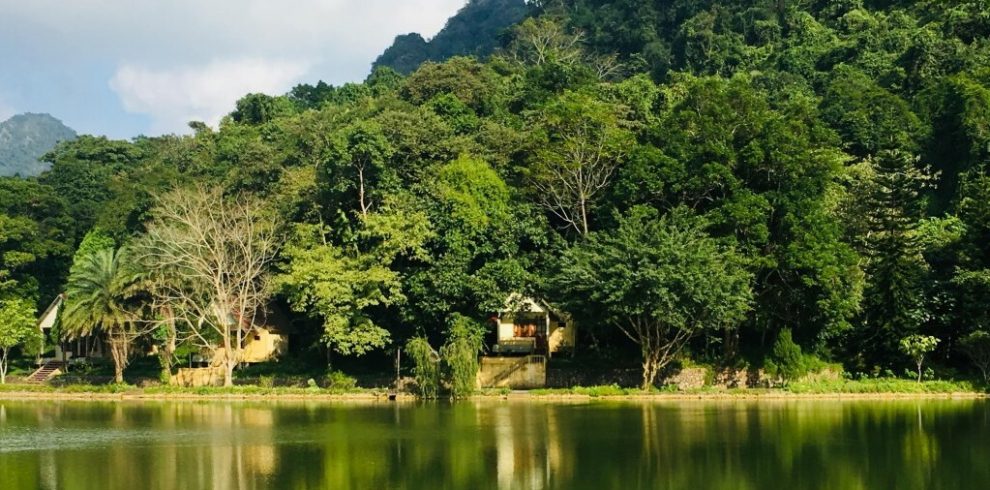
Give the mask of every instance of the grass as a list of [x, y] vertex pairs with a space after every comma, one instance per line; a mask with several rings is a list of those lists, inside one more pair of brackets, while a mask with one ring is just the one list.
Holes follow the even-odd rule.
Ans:
[[858, 380], [841, 379], [791, 383], [785, 390], [793, 393], [806, 394], [851, 393], [878, 393], [909, 394], [962, 393], [960, 392], [973, 393], [985, 391], [975, 386], [970, 381], [948, 381], [936, 380], [919, 382], [900, 378], [869, 378]]
[[208, 396], [269, 396], [334, 395], [355, 394], [378, 395], [385, 394], [384, 390], [351, 387], [346, 389], [336, 388], [302, 387], [265, 387], [253, 385], [244, 385], [229, 387], [182, 387], [166, 385], [143, 387], [125, 384], [94, 385], [90, 384], [73, 384], [62, 386], [54, 386], [46, 384], [0, 384], [0, 393], [42, 393], [65, 394], [117, 394], [162, 396], [185, 395]]
[[531, 390], [529, 393], [536, 396], [588, 396], [593, 398], [606, 397], [642, 396], [672, 394], [691, 395], [739, 395], [743, 396], [787, 394], [937, 394], [964, 393], [984, 393], [985, 389], [979, 387], [968, 381], [924, 381], [920, 383], [913, 380], [897, 378], [872, 378], [860, 380], [821, 380], [792, 383], [782, 388], [722, 388], [710, 387], [681, 391], [672, 386], [649, 390], [644, 390], [637, 388], [626, 388], [615, 385], [544, 389]]

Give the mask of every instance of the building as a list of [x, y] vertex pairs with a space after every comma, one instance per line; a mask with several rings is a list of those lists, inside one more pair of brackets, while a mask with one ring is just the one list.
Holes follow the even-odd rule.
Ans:
[[273, 361], [285, 355], [288, 351], [288, 336], [286, 329], [289, 324], [288, 320], [273, 306], [258, 313], [255, 317], [249, 329], [245, 334], [243, 343], [242, 362], [249, 363], [255, 363]]
[[528, 355], [532, 354], [552, 356], [557, 353], [572, 352], [575, 345], [575, 328], [573, 320], [570, 315], [556, 310], [546, 302], [514, 293], [507, 300], [503, 309], [493, 319], [497, 326], [497, 339], [492, 351], [500, 355]]
[[477, 379], [477, 385], [482, 388], [532, 389], [546, 386], [547, 375], [546, 364], [548, 358], [554, 355], [573, 351], [575, 344], [575, 325], [570, 315], [556, 310], [547, 302], [515, 293], [506, 300], [504, 308], [492, 318], [496, 332], [496, 341], [491, 350], [494, 355], [481, 357]]
[[42, 362], [52, 361], [63, 362], [93, 358], [104, 358], [108, 352], [104, 341], [98, 334], [80, 336], [72, 341], [54, 339], [50, 334], [51, 330], [58, 324], [59, 316], [65, 300], [65, 293], [58, 295], [46, 309], [39, 318], [38, 327], [46, 337], [56, 342], [53, 357], [38, 359]]

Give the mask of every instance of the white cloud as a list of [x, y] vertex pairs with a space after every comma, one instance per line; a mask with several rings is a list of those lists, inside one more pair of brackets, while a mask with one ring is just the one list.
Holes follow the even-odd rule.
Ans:
[[272, 94], [283, 94], [309, 70], [309, 63], [252, 58], [216, 61], [196, 66], [183, 66], [161, 69], [129, 64], [120, 66], [110, 81], [110, 87], [118, 96], [127, 112], [149, 115], [152, 120], [152, 133], [188, 132], [187, 122], [195, 120], [202, 121], [215, 126], [223, 116], [233, 110], [235, 101], [247, 93], [258, 92]]
[[[289, 87], [289, 80], [314, 83], [319, 80], [334, 84], [365, 79], [374, 60], [398, 34], [418, 32], [427, 37], [433, 36], [467, 0], [0, 0], [0, 57], [6, 70], [0, 70], [0, 89], [18, 94], [17, 109], [48, 111], [72, 121], [81, 131], [102, 132], [111, 129], [119, 136], [182, 130], [187, 119], [211, 119], [233, 109], [232, 102], [249, 90], [279, 92]], [[124, 111], [151, 115], [155, 122], [149, 129], [143, 116], [126, 115]], [[305, 60], [308, 70], [303, 74], [297, 60]], [[223, 63], [238, 65], [224, 69]]]

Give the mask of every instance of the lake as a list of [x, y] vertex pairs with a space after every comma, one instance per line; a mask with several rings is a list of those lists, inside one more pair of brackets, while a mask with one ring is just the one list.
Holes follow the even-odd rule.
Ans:
[[689, 489], [990, 489], [990, 403], [983, 400], [844, 401], [672, 401], [568, 403], [488, 400], [458, 403], [387, 403], [142, 401], [138, 402], [33, 401], [0, 401], [0, 489], [319, 489], [484, 489], [619, 489], [654, 488]]

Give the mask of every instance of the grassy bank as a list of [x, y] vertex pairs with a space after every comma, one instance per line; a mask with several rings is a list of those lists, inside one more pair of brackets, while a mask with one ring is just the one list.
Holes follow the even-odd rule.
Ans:
[[967, 381], [924, 381], [920, 383], [912, 380], [893, 378], [876, 378], [859, 380], [823, 380], [792, 383], [785, 387], [773, 388], [718, 388], [710, 387], [679, 391], [674, 386], [661, 389], [645, 390], [637, 388], [626, 388], [614, 385], [530, 390], [530, 395], [547, 397], [558, 396], [616, 397], [636, 397], [653, 396], [660, 397], [705, 396], [721, 397], [730, 396], [817, 395], [846, 395], [850, 394], [903, 395], [959, 394], [985, 395], [987, 390], [983, 387], [978, 387]]
[[55, 386], [44, 384], [9, 384], [0, 386], [0, 398], [27, 395], [43, 396], [47, 394], [56, 395], [115, 395], [141, 397], [159, 397], [163, 398], [188, 396], [209, 397], [241, 397], [274, 398], [283, 396], [300, 397], [311, 396], [315, 397], [340, 396], [384, 397], [388, 393], [383, 389], [354, 388], [342, 389], [311, 387], [267, 387], [252, 385], [241, 385], [229, 387], [199, 387], [191, 388], [165, 385], [145, 387], [123, 384], [105, 384], [101, 385], [85, 384], [73, 384], [62, 386]]
[[[834, 397], [879, 397], [986, 396], [986, 389], [966, 381], [926, 381], [919, 383], [911, 380], [892, 378], [874, 378], [861, 380], [839, 380], [796, 382], [781, 388], [704, 388], [682, 391], [672, 387], [662, 389], [644, 390], [611, 385], [514, 391], [506, 389], [486, 389], [477, 393], [474, 398], [499, 398], [528, 399], [564, 398], [657, 399], [713, 398]], [[42, 384], [0, 384], [0, 398], [88, 398], [111, 399], [166, 399], [181, 398], [252, 399], [267, 400], [283, 398], [346, 399], [385, 399], [389, 394], [387, 389], [349, 388], [294, 387], [245, 385], [229, 387], [206, 387], [190, 388], [164, 385], [143, 387], [124, 384], [72, 384], [61, 386]], [[402, 399], [413, 399], [413, 395], [401, 395]]]

